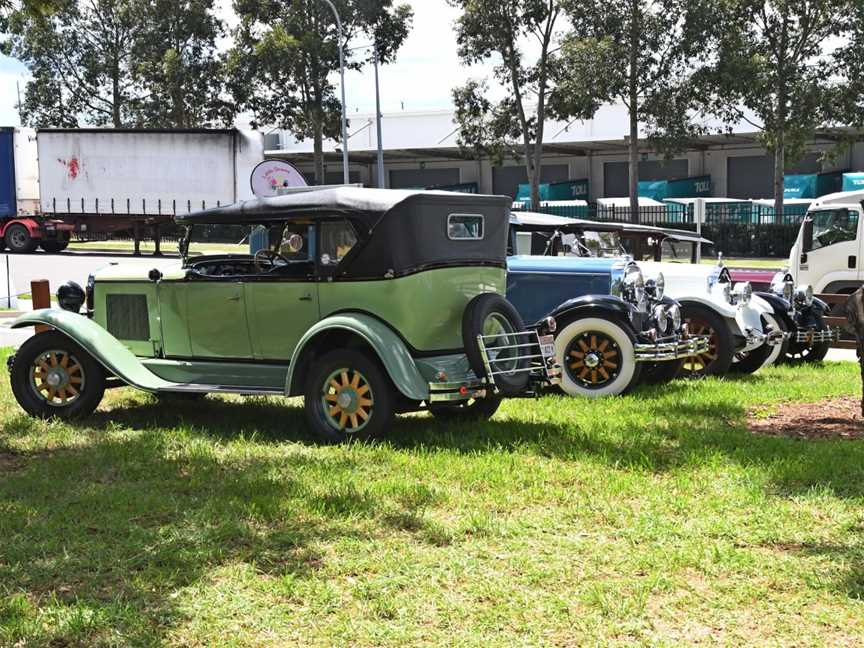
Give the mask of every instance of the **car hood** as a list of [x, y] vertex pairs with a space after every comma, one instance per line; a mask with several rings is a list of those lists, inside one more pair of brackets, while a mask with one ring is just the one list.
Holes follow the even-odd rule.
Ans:
[[518, 255], [508, 257], [507, 261], [508, 271], [513, 272], [528, 272], [574, 274], [595, 274], [602, 273], [611, 274], [614, 269], [623, 269], [627, 263], [624, 259], [612, 259], [588, 257], [562, 256]]
[[160, 270], [164, 279], [179, 279], [185, 277], [186, 271], [182, 266], [182, 262], [176, 259], [171, 260], [155, 260], [151, 263], [112, 263], [99, 269], [92, 274], [96, 282], [107, 281], [149, 281], [149, 273], [154, 269]]

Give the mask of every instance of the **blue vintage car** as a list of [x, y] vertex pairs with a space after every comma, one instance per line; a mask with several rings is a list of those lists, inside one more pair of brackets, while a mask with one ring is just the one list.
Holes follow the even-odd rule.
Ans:
[[[568, 394], [591, 398], [625, 393], [643, 379], [647, 382], [661, 382], [672, 379], [678, 372], [685, 358], [708, 350], [707, 338], [688, 336], [678, 303], [664, 295], [665, 283], [662, 275], [646, 280], [638, 266], [630, 260], [564, 256], [512, 255], [508, 257], [507, 298], [517, 309], [526, 323], [538, 322], [550, 315], [558, 322], [555, 343], [556, 357], [562, 368], [561, 387]], [[518, 214], [511, 219], [511, 253], [517, 249], [516, 234]]]

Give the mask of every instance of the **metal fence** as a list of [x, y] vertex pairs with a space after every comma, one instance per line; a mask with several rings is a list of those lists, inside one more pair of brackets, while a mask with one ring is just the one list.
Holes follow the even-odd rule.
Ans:
[[[706, 219], [702, 226], [702, 237], [714, 241], [714, 252], [721, 252], [728, 257], [751, 257], [786, 258], [796, 239], [804, 213], [800, 210], [777, 214], [773, 208], [742, 202], [740, 203], [706, 204]], [[567, 217], [608, 222], [632, 222], [661, 227], [696, 231], [692, 205], [670, 204], [659, 206], [641, 206], [638, 211], [638, 221], [633, 218], [629, 207], [613, 206], [592, 203], [587, 205], [545, 205], [533, 211]], [[525, 210], [517, 208], [513, 211]]]

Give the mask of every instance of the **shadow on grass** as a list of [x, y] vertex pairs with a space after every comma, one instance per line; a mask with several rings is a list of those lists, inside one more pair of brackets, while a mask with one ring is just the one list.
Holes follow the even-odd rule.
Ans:
[[[376, 516], [378, 504], [349, 479], [355, 467], [349, 457], [315, 459], [300, 451], [275, 457], [245, 456], [225, 461], [213, 447], [195, 443], [179, 452], [166, 435], [153, 431], [120, 440], [106, 436], [90, 445], [29, 454], [26, 469], [0, 477], [0, 644], [12, 644], [32, 633], [48, 642], [91, 646], [109, 631], [131, 645], [158, 644], [185, 615], [175, 607], [172, 592], [211, 577], [215, 568], [242, 563], [276, 578], [301, 579], [312, 577], [326, 562], [314, 549], [319, 542], [342, 538], [365, 538], [364, 521]], [[66, 608], [55, 625], [29, 618], [38, 609], [26, 601], [11, 606], [9, 596], [22, 591], [43, 608]], [[92, 620], [80, 627], [69, 627], [68, 619], [78, 614]]]

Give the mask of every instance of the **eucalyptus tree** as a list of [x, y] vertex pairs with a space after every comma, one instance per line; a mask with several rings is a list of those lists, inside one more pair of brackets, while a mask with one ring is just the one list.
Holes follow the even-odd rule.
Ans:
[[[410, 30], [413, 14], [409, 5], [395, 5], [393, 0], [333, 0], [343, 24], [343, 41], [338, 43], [336, 22], [332, 11], [324, 0], [234, 0], [234, 8], [241, 21], [234, 33], [235, 45], [229, 54], [227, 65], [231, 91], [238, 107], [252, 111], [260, 122], [290, 130], [297, 138], [312, 138], [316, 182], [324, 183], [323, 144], [324, 138], [339, 139], [340, 103], [337, 98], [331, 74], [339, 70], [339, 49], [352, 41], [372, 43], [382, 64], [392, 62]], [[350, 69], [361, 69], [371, 61], [371, 51], [346, 49], [346, 66]]]
[[532, 205], [539, 206], [539, 190], [545, 123], [556, 88], [561, 10], [558, 0], [447, 0], [462, 12], [456, 23], [456, 29], [459, 58], [467, 64], [493, 61], [492, 77], [495, 84], [504, 90], [504, 98], [496, 101], [490, 98], [490, 84], [488, 80], [471, 80], [453, 91], [460, 146], [472, 149], [475, 154], [489, 157], [498, 164], [506, 157], [523, 159], [531, 191]]
[[857, 105], [860, 125], [860, 99], [848, 91], [857, 83], [858, 90], [862, 89], [862, 45], [860, 20], [864, 17], [860, 0], [731, 0], [726, 4], [722, 28], [718, 32], [715, 61], [704, 73], [704, 87], [713, 100], [715, 109], [728, 123], [745, 122], [758, 131], [764, 144], [774, 158], [773, 188], [775, 207], [779, 214], [783, 204], [783, 177], [786, 164], [800, 158], [817, 130], [824, 126], [854, 122]]
[[711, 0], [561, 0], [571, 28], [563, 44], [559, 72], [561, 79], [553, 108], [560, 115], [589, 119], [604, 104], [623, 104], [628, 114], [629, 191], [632, 219], [638, 220], [638, 169], [641, 122], [656, 148], [668, 155], [680, 148], [685, 140], [703, 129], [694, 119], [695, 99], [694, 73], [707, 61], [717, 9]]
[[141, 126], [186, 128], [230, 124], [236, 111], [224, 95], [223, 63], [217, 51], [217, 40], [224, 35], [224, 25], [214, 12], [214, 0], [139, 0], [136, 7], [140, 20], [140, 28], [131, 47], [134, 58], [133, 74], [139, 90], [133, 103], [134, 120]]
[[7, 17], [5, 28], [8, 35], [2, 46], [3, 53], [20, 60], [27, 66], [33, 78], [26, 86], [21, 113], [29, 124], [40, 126], [74, 126], [81, 120], [94, 125], [124, 126], [131, 124], [131, 103], [134, 93], [132, 43], [141, 29], [132, 0], [61, 0], [49, 14], [20, 9]]

